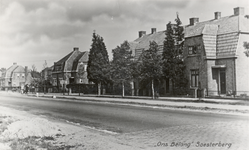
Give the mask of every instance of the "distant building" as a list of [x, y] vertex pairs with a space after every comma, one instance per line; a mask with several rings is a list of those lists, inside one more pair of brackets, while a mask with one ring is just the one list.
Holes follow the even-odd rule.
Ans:
[[245, 42], [249, 42], [249, 22], [248, 15], [244, 15], [244, 8], [238, 7], [234, 9], [234, 14], [230, 16], [221, 17], [221, 12], [214, 12], [214, 19], [206, 21], [199, 22], [199, 18], [190, 18], [190, 24], [185, 27], [184, 57], [184, 61], [186, 65], [186, 74], [189, 79], [189, 91], [194, 90], [200, 86], [207, 91], [204, 93], [209, 96], [212, 95], [224, 95], [233, 93], [237, 95], [244, 94], [249, 94], [249, 58], [245, 54], [243, 44]]
[[13, 63], [13, 65], [6, 70], [6, 71], [2, 73], [1, 80], [0, 78], [1, 86], [2, 90], [7, 90], [22, 89], [24, 88], [24, 85], [29, 84], [31, 83], [32, 79], [32, 77], [30, 71], [29, 72], [28, 67], [25, 67], [25, 68], [19, 65], [16, 64], [18, 63]]
[[45, 80], [44, 81], [44, 86], [42, 91], [46, 90], [44, 91], [47, 92], [52, 92], [53, 90], [53, 80], [52, 73], [54, 66], [50, 66], [52, 67], [47, 67], [42, 70], [40, 74], [41, 74], [41, 79]]
[[[60, 89], [65, 85], [69, 84], [76, 83], [88, 84], [87, 73], [86, 71], [88, 59], [88, 52], [81, 52], [80, 53], [79, 48], [74, 48], [72, 52], [71, 52], [67, 55], [58, 61], [54, 63], [54, 66], [52, 72], [52, 77], [54, 82], [53, 85], [55, 85]], [[80, 76], [79, 73], [79, 69], [81, 72]]]

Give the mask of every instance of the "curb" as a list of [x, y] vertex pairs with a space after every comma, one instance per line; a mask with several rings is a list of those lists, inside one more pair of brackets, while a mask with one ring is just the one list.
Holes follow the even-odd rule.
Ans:
[[[201, 111], [206, 112], [218, 111], [222, 113], [222, 112], [226, 114], [229, 113], [237, 113], [240, 115], [249, 115], [249, 109], [247, 110], [229, 109], [219, 108], [215, 108], [203, 106], [204, 107], [192, 106], [187, 106], [177, 105], [157, 104], [150, 104], [142, 102], [123, 101], [107, 100], [89, 99], [83, 99], [84, 97], [81, 98], [73, 96], [72, 97], [64, 96], [46, 95], [41, 95], [37, 97], [60, 99], [65, 99], [73, 101], [84, 102], [90, 102], [105, 103], [120, 104], [145, 106], [149, 106], [155, 108], [171, 108], [182, 109], [193, 110], [197, 110]], [[29, 96], [36, 96], [34, 95], [26, 95]], [[99, 97], [95, 97], [93, 98], [97, 98]]]

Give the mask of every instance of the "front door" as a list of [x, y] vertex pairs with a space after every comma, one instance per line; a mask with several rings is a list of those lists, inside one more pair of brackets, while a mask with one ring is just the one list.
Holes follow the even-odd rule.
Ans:
[[225, 70], [220, 70], [220, 90], [221, 94], [226, 94], [226, 75]]

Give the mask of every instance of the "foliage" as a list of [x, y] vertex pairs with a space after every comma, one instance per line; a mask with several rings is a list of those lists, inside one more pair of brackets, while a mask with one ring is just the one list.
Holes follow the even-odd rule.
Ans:
[[244, 42], [244, 45], [243, 45], [246, 50], [247, 51], [244, 51], [245, 54], [248, 58], [249, 56], [249, 42]]
[[163, 63], [161, 55], [160, 55], [157, 53], [159, 49], [158, 45], [157, 43], [153, 41], [154, 42], [150, 42], [150, 46], [149, 50], [147, 50], [143, 53], [141, 57], [141, 61], [139, 65], [140, 77], [141, 81], [150, 81], [152, 85], [152, 89], [153, 99], [154, 97], [154, 81], [158, 81], [163, 75]]
[[113, 52], [113, 60], [110, 66], [109, 70], [110, 78], [114, 84], [117, 84], [122, 83], [122, 94], [124, 97], [124, 84], [127, 80], [132, 79], [132, 72], [131, 68], [132, 62], [132, 57], [129, 44], [127, 41], [124, 41], [121, 45], [116, 47], [112, 52]]
[[36, 88], [37, 88], [43, 85], [44, 82], [45, 81], [40, 78], [33, 78], [30, 84], [30, 86], [32, 86]]
[[89, 53], [89, 57], [87, 71], [88, 75], [87, 76], [90, 82], [94, 82], [94, 83], [99, 85], [102, 83], [106, 84], [108, 82], [107, 69], [107, 68], [109, 64], [109, 60], [108, 55], [105, 44], [102, 37], [101, 37], [95, 33], [93, 33], [92, 43], [91, 48]]
[[[172, 83], [173, 89], [173, 94], [179, 94], [174, 92], [180, 90], [178, 89], [182, 89], [179, 91], [187, 91], [185, 90], [184, 90], [187, 84], [187, 80], [184, 75], [184, 71], [185, 67], [184, 63], [182, 59], [182, 55], [183, 43], [182, 45], [183, 39], [183, 27], [181, 26], [181, 22], [178, 16], [178, 14], [176, 20], [176, 25], [172, 25], [170, 21], [167, 25], [166, 37], [164, 43], [163, 53], [164, 67], [164, 75], [165, 77], [170, 79]], [[185, 92], [181, 93], [185, 95]]]
[[41, 74], [37, 71], [36, 66], [34, 64], [32, 65], [31, 74], [32, 78], [41, 78]]
[[144, 52], [141, 57], [141, 62], [139, 66], [140, 68], [140, 76], [142, 80], [145, 79], [160, 79], [163, 73], [162, 70], [162, 60], [161, 55], [158, 54], [158, 45], [157, 43], [153, 41], [154, 42], [150, 42], [150, 46], [149, 50], [144, 51]]
[[74, 84], [70, 84], [66, 85], [66, 88], [70, 88], [72, 91], [72, 93], [78, 93], [91, 94], [95, 94], [97, 92], [96, 89], [96, 85], [94, 84], [80, 84], [72, 83]]

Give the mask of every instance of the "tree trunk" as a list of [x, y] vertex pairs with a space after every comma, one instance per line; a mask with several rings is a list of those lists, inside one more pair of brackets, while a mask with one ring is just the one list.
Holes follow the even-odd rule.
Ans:
[[101, 82], [99, 82], [98, 85], [98, 94], [100, 97], [101, 93]]
[[122, 81], [122, 96], [123, 98], [125, 94], [124, 87], [124, 81]]
[[152, 79], [152, 98], [154, 99], [155, 98], [154, 85], [154, 79]]
[[132, 91], [130, 92], [132, 92], [131, 95], [134, 96], [134, 81], [132, 79], [131, 86]]

